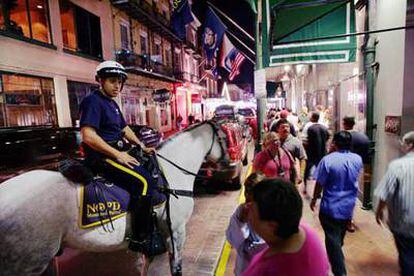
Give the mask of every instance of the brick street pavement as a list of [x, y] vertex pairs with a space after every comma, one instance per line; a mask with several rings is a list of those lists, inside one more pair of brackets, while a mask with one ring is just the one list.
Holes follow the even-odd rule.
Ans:
[[[183, 258], [183, 275], [213, 275], [216, 267], [225, 238], [225, 231], [228, 221], [236, 206], [240, 191], [226, 191], [215, 195], [203, 195], [195, 198], [195, 207], [191, 218], [187, 226], [187, 240], [185, 244]], [[79, 276], [94, 275], [137, 275], [134, 263], [134, 254], [128, 253], [124, 250], [115, 252], [105, 253], [83, 253], [68, 249], [65, 250], [64, 256], [59, 257], [59, 276], [68, 276], [75, 275]], [[168, 257], [165, 255], [152, 264], [148, 275], [169, 275]]]
[[[344, 243], [344, 251], [348, 274], [349, 276], [369, 275], [373, 275], [377, 276], [382, 275], [398, 275], [398, 257], [391, 233], [386, 228], [382, 228], [376, 224], [374, 213], [371, 211], [362, 211], [360, 202], [358, 200], [354, 213], [354, 218], [357, 228], [354, 233], [347, 232]], [[308, 185], [308, 194], [303, 197], [304, 201], [303, 216], [303, 220], [315, 229], [316, 229], [322, 241], [324, 240], [324, 235], [318, 217], [318, 211], [312, 213], [309, 206], [313, 189], [313, 185]], [[233, 275], [236, 254], [233, 249], [224, 275]], [[304, 188], [300, 187], [301, 191]]]
[[[225, 230], [228, 224], [229, 218], [233, 212], [239, 196], [239, 191], [223, 192], [217, 195], [207, 195], [196, 198], [196, 202], [195, 209], [189, 223], [187, 230], [187, 240], [184, 248], [183, 265], [183, 275], [194, 275], [201, 276], [213, 275], [225, 240]], [[154, 264], [148, 275], [168, 275], [169, 270], [166, 256], [160, 263]]]

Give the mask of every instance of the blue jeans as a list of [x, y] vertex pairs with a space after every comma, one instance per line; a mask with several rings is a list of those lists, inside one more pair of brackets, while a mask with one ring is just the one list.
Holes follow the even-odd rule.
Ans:
[[319, 217], [321, 224], [325, 234], [325, 245], [330, 263], [332, 271], [335, 276], [342, 276], [347, 274], [346, 269], [343, 251], [342, 252], [342, 247], [346, 231], [347, 224], [349, 220], [338, 220], [320, 212]]
[[402, 276], [410, 276], [414, 275], [414, 238], [407, 237], [397, 233], [393, 233], [397, 248], [399, 254], [399, 258], [400, 272]]

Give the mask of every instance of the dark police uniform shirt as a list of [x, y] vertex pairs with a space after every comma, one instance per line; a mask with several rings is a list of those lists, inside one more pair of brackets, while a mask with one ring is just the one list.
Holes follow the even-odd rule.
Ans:
[[[122, 130], [127, 126], [118, 104], [114, 100], [106, 96], [98, 90], [96, 90], [84, 98], [80, 106], [80, 126], [81, 128], [86, 126], [93, 127], [97, 133], [104, 141], [108, 142], [120, 140], [124, 135]], [[89, 147], [85, 147], [87, 156], [90, 152]]]
[[93, 127], [101, 138], [107, 142], [119, 140], [124, 136], [122, 130], [127, 126], [118, 104], [114, 100], [106, 96], [98, 90], [93, 92], [84, 98], [80, 106], [80, 127], [88, 126]]
[[[98, 90], [93, 92], [84, 98], [80, 106], [80, 126], [81, 128], [86, 126], [93, 127], [97, 133], [105, 142], [120, 141], [124, 135], [122, 130], [127, 126], [120, 109], [117, 103]], [[105, 170], [104, 168], [103, 173], [105, 177], [119, 186], [125, 188], [132, 194], [140, 194], [139, 185], [134, 185], [135, 178], [132, 182], [130, 177], [125, 179], [125, 173], [120, 171], [116, 174], [111, 170]], [[84, 145], [86, 156], [86, 163], [94, 169], [102, 170], [99, 164], [99, 160], [104, 156], [85, 145]], [[148, 187], [147, 194], [151, 196], [153, 195], [154, 186], [156, 184], [146, 169], [142, 166], [134, 166], [133, 170], [135, 171], [148, 180]], [[157, 202], [156, 200], [163, 200], [162, 195], [161, 194], [161, 199], [153, 199]]]

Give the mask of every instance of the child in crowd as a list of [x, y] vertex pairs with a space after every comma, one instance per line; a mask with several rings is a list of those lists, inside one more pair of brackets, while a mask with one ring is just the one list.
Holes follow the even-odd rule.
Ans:
[[302, 200], [295, 186], [291, 183], [281, 178], [275, 178], [271, 179], [266, 179], [258, 183], [252, 190], [252, 200], [247, 204], [248, 208], [248, 220], [253, 230], [265, 240], [268, 247], [255, 255], [248, 268], [243, 272], [243, 276], [262, 276], [285, 275], [327, 276], [329, 273], [329, 264], [327, 255], [322, 243], [315, 231], [305, 224], [300, 224], [302, 213]]
[[231, 218], [226, 233], [227, 240], [237, 252], [235, 271], [236, 276], [242, 275], [243, 271], [247, 268], [251, 260], [256, 253], [264, 249], [266, 245], [264, 240], [251, 230], [251, 226], [247, 223], [248, 211], [245, 204], [252, 201], [252, 195], [251, 191], [256, 184], [266, 177], [260, 173], [252, 173], [246, 180], [244, 184], [245, 188], [245, 194], [246, 202], [238, 206]]

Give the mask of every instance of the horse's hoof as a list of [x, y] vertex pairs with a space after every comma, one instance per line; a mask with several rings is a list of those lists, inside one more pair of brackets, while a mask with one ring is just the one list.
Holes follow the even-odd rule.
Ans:
[[178, 272], [176, 272], [171, 275], [173, 276], [182, 276], [182, 272], [180, 271]]

